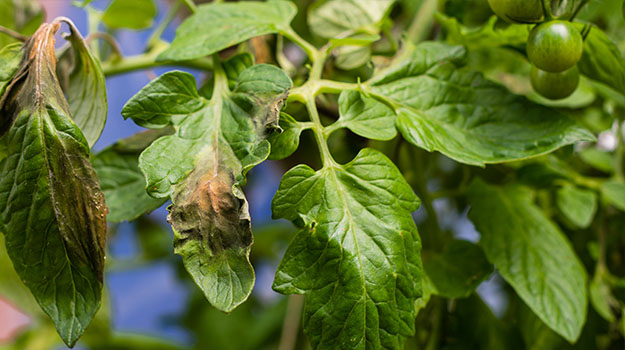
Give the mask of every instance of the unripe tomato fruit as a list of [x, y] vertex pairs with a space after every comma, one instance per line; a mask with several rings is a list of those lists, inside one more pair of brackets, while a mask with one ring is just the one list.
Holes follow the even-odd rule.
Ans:
[[583, 39], [580, 32], [570, 22], [555, 20], [554, 21], [546, 22], [535, 27], [531, 32], [528, 39], [527, 48], [527, 54], [531, 63], [543, 70], [554, 73], [562, 72], [574, 66], [581, 58], [583, 51]]
[[548, 99], [556, 100], [565, 98], [571, 95], [576, 89], [579, 83], [579, 71], [576, 65], [564, 72], [554, 73], [544, 71], [534, 66], [532, 66], [530, 77], [532, 86], [536, 92]]
[[543, 11], [541, 3], [541, 0], [488, 0], [490, 7], [496, 15], [510, 23], [537, 23], [543, 21]]

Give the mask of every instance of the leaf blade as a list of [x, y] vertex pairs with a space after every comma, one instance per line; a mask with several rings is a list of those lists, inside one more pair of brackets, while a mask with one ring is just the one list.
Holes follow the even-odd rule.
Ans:
[[274, 33], [287, 29], [297, 10], [293, 3], [286, 1], [273, 1], [269, 3], [248, 2], [236, 3], [216, 3], [199, 6], [198, 11], [182, 23], [176, 32], [176, 36], [170, 47], [158, 56], [158, 60], [186, 60], [209, 55], [256, 36]]
[[469, 217], [481, 234], [481, 244], [487, 257], [496, 267], [504, 278], [514, 289], [521, 298], [545, 324], [573, 343], [579, 336], [586, 317], [587, 305], [586, 285], [587, 281], [586, 271], [563, 234], [532, 202], [531, 192], [521, 187], [498, 188], [478, 180], [471, 185], [468, 192], [470, 207]]
[[421, 280], [422, 270], [419, 255], [420, 244], [417, 231], [410, 213], [418, 207], [418, 200], [395, 166], [379, 152], [364, 148], [353, 161], [343, 166], [325, 168], [316, 172], [307, 166], [299, 165], [285, 174], [272, 204], [274, 216], [296, 221], [301, 218], [306, 225], [291, 242], [278, 269], [273, 288], [282, 293], [307, 294], [304, 310], [304, 328], [315, 348], [400, 348], [401, 338], [414, 332], [415, 300], [421, 293]]

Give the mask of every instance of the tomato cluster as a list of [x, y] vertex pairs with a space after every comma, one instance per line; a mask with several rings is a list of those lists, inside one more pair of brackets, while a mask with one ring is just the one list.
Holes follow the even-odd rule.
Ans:
[[554, 10], [560, 10], [558, 19], [553, 17], [551, 8], [545, 11], [542, 0], [488, 0], [492, 10], [501, 18], [511, 23], [537, 23], [530, 33], [527, 44], [527, 56], [532, 65], [530, 78], [534, 90], [543, 96], [550, 99], [561, 99], [569, 96], [575, 91], [579, 83], [579, 71], [576, 65], [582, 56], [584, 44], [582, 35], [572, 23], [566, 19], [571, 17], [573, 12], [570, 7], [561, 9], [554, 5]]

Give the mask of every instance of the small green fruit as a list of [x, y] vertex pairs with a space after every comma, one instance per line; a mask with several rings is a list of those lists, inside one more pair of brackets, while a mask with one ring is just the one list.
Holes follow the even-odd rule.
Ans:
[[546, 72], [534, 66], [532, 66], [530, 77], [532, 86], [536, 92], [548, 99], [556, 100], [565, 98], [571, 95], [576, 89], [579, 83], [579, 71], [576, 65], [564, 72], [556, 73]]
[[543, 70], [554, 73], [562, 72], [574, 66], [581, 58], [583, 51], [583, 39], [580, 32], [570, 22], [555, 20], [538, 25], [532, 30], [529, 36], [527, 46], [527, 54], [531, 63]]

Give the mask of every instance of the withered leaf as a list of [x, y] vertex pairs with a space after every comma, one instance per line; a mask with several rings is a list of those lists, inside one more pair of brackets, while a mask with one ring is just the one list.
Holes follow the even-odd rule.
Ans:
[[236, 73], [236, 82], [230, 91], [226, 74], [222, 72], [221, 78], [216, 78], [212, 98], [208, 100], [198, 94], [195, 79], [190, 74], [177, 71], [167, 73], [154, 80], [130, 100], [121, 113], [142, 125], [154, 127], [172, 125], [175, 130], [173, 135], [161, 137], [141, 154], [139, 165], [146, 177], [148, 193], [156, 198], [172, 198], [169, 219], [175, 231], [175, 251], [183, 257], [185, 266], [208, 299], [216, 308], [228, 312], [247, 299], [253, 287], [255, 276], [248, 257], [253, 239], [247, 202], [241, 188], [248, 170], [268, 158], [270, 147], [267, 138], [272, 129], [277, 128], [280, 110], [292, 83], [286, 74], [276, 67], [268, 65], [255, 65]]
[[54, 35], [59, 29], [59, 21], [51, 24], [43, 24], [24, 46], [24, 54], [18, 70], [0, 101], [0, 110], [2, 141], [6, 146], [7, 157], [0, 166], [0, 228], [5, 234], [7, 251], [19, 276], [31, 291], [42, 308], [52, 319], [61, 337], [68, 346], [73, 346], [90, 322], [100, 305], [105, 253], [106, 221], [107, 208], [94, 171], [89, 161], [89, 146], [84, 136], [71, 118], [68, 105], [55, 74], [56, 62], [54, 50]]

